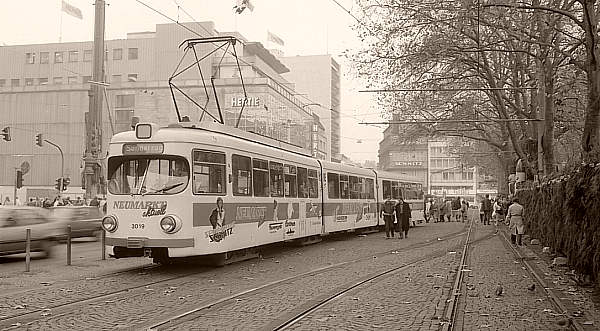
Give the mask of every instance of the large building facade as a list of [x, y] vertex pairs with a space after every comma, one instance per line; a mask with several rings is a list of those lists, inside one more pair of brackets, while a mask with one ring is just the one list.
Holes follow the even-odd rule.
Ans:
[[410, 175], [419, 178], [423, 181], [424, 190], [428, 193], [440, 197], [455, 197], [459, 196], [473, 202], [477, 193], [477, 168], [463, 164], [457, 155], [451, 153], [451, 144], [449, 140], [432, 140], [424, 139], [411, 142], [404, 142], [399, 139], [398, 130], [402, 129], [397, 125], [390, 125], [384, 132], [384, 139], [380, 142], [379, 155], [379, 166], [382, 170]]
[[[219, 119], [216, 103], [217, 98], [226, 125], [237, 125], [243, 129], [296, 145], [317, 156], [323, 157], [323, 127], [306, 102], [296, 97], [293, 84], [281, 75], [290, 70], [259, 43], [249, 42], [237, 33], [218, 33], [211, 22], [187, 23], [195, 31], [200, 26], [203, 37], [233, 35], [244, 42], [234, 44], [239, 61], [233, 56], [232, 48], [227, 52], [216, 52], [196, 65], [205, 73], [203, 78], [197, 70], [187, 70], [173, 80], [191, 99], [176, 91], [173, 96], [168, 83], [185, 51], [180, 45], [182, 41], [197, 36], [175, 24], [158, 24], [155, 32], [131, 33], [123, 40], [106, 40], [104, 65], [105, 77], [103, 120], [102, 150], [106, 151], [111, 135], [130, 129], [134, 117], [143, 122], [153, 122], [163, 125], [177, 121], [174, 98], [181, 116], [187, 116], [191, 121]], [[61, 157], [59, 151], [50, 145], [36, 146], [37, 133], [61, 147], [64, 154], [64, 174], [72, 180], [67, 194], [80, 194], [86, 136], [85, 115], [89, 108], [89, 95], [92, 67], [92, 42], [75, 42], [0, 47], [0, 106], [1, 110], [0, 128], [10, 127], [12, 141], [0, 143], [0, 175], [0, 196], [12, 196], [16, 168], [25, 162], [30, 163], [30, 169], [24, 178], [25, 189], [19, 190], [17, 194], [22, 200], [34, 196], [53, 196], [55, 179], [61, 176]], [[198, 55], [212, 53], [219, 44], [210, 43], [197, 46]], [[182, 67], [194, 62], [193, 56], [181, 61]], [[314, 150], [313, 138], [317, 139], [320, 150]], [[212, 82], [216, 85], [214, 90], [204, 88]]]
[[312, 56], [298, 56], [282, 57], [278, 58], [291, 70], [282, 75], [295, 84], [295, 90], [307, 97], [312, 107], [313, 111], [317, 113], [325, 127], [325, 131], [329, 133], [327, 150], [329, 159], [333, 161], [341, 161], [341, 130], [340, 125], [341, 119], [340, 115], [341, 107], [341, 76], [339, 64], [333, 59], [331, 55], [316, 55]]

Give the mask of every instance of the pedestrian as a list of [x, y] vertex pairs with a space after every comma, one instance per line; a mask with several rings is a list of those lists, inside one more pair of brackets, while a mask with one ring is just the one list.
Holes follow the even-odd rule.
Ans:
[[93, 206], [98, 207], [99, 205], [99, 201], [97, 197], [93, 197], [91, 201], [90, 202], [89, 206]]
[[399, 239], [407, 238], [408, 233], [410, 225], [411, 213], [410, 205], [404, 201], [401, 196], [398, 203], [395, 207], [396, 218], [399, 226]]
[[481, 199], [479, 203], [479, 215], [480, 223], [484, 224], [484, 218], [483, 203], [483, 199]]
[[518, 198], [514, 197], [512, 201], [513, 202], [508, 209], [507, 218], [509, 222], [509, 227], [511, 235], [511, 242], [520, 246], [522, 245], [522, 236], [524, 233], [524, 222], [523, 218], [524, 212], [524, 208], [519, 202]]
[[495, 224], [496, 226], [503, 221], [504, 216], [503, 218], [502, 202], [498, 197], [495, 202], [493, 207], [494, 211], [494, 216]]
[[451, 203], [452, 207], [452, 218], [454, 222], [458, 222], [461, 212], [461, 202], [460, 197], [456, 197]]
[[467, 220], [467, 216], [468, 206], [466, 200], [463, 199], [461, 203], [461, 215], [462, 217], [461, 222], [465, 222]]
[[483, 200], [483, 204], [482, 209], [484, 213], [483, 220], [484, 225], [490, 225], [491, 214], [492, 210], [492, 206], [491, 202], [489, 198], [489, 194], [486, 194], [484, 199]]
[[431, 213], [431, 209], [432, 201], [431, 199], [427, 199], [427, 201], [425, 204], [425, 210], [424, 214], [426, 222], [427, 223], [429, 223]]
[[7, 196], [4, 201], [3, 204], [4, 205], [12, 205], [10, 198]]
[[439, 210], [440, 208], [440, 217], [439, 221], [441, 222], [445, 222], [446, 218], [446, 213], [448, 213], [447, 206], [446, 202], [442, 200], [441, 202], [440, 200]]
[[[385, 223], [386, 239], [394, 238], [394, 212], [395, 212], [394, 208], [396, 204], [392, 199], [390, 195], [388, 195], [382, 207], [381, 213], [383, 217]], [[391, 233], [391, 238], [390, 236]]]
[[445, 203], [446, 207], [446, 211], [445, 216], [446, 214], [446, 220], [447, 222], [451, 222], [452, 212], [452, 204], [451, 199], [447, 199]]

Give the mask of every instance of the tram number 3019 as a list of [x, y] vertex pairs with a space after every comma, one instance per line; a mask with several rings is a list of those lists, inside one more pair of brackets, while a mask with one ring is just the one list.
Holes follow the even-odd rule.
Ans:
[[131, 229], [144, 229], [144, 224], [142, 223], [135, 223], [131, 224]]

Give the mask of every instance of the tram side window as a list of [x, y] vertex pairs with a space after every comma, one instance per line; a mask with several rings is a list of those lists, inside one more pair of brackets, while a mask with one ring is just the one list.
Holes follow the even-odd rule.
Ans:
[[252, 172], [251, 159], [248, 157], [237, 155], [232, 155], [232, 170], [233, 176], [232, 180], [233, 190], [233, 196], [252, 196]]
[[392, 193], [393, 199], [398, 199], [403, 197], [400, 185], [402, 185], [396, 181], [392, 181]]
[[363, 198], [370, 199], [374, 199], [374, 180], [369, 178], [367, 178], [364, 180], [363, 191], [364, 193]]
[[225, 177], [225, 166], [226, 162], [224, 153], [194, 150], [193, 155], [193, 168], [194, 194], [225, 194], [226, 190]]
[[283, 170], [283, 164], [276, 162], [269, 162], [270, 179], [271, 185], [271, 197], [280, 197], [284, 196], [283, 187], [284, 187]]
[[362, 182], [362, 178], [351, 176], [349, 177], [350, 193], [350, 199], [359, 199], [361, 198]]
[[340, 194], [339, 189], [340, 186], [339, 175], [335, 173], [327, 173], [328, 195], [329, 199], [336, 199], [340, 198]]
[[308, 173], [306, 168], [298, 167], [297, 170], [298, 192], [298, 197], [303, 198], [308, 198], [309, 196], [309, 184]]
[[308, 169], [309, 193], [309, 197], [312, 198], [319, 198], [319, 179], [317, 170]]
[[383, 199], [392, 198], [392, 188], [391, 181], [383, 180]]
[[297, 197], [297, 181], [296, 172], [297, 168], [295, 166], [289, 165], [284, 165], [284, 191], [285, 197]]
[[253, 159], [253, 180], [254, 196], [263, 197], [269, 197], [269, 183], [268, 162], [264, 160], [257, 159]]
[[349, 197], [349, 190], [348, 175], [340, 175], [340, 198], [344, 199], [348, 199]]

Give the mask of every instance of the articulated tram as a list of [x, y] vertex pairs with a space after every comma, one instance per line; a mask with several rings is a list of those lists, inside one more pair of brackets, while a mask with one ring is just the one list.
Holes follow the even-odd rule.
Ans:
[[303, 154], [299, 148], [247, 132], [218, 124], [217, 123], [181, 123], [163, 127], [148, 123], [138, 123], [134, 131], [119, 133], [112, 138], [109, 147], [107, 213], [102, 225], [106, 231], [106, 245], [113, 247], [113, 256], [117, 258], [139, 256], [148, 256], [159, 262], [167, 262], [170, 258], [194, 256], [217, 257], [225, 260], [234, 253], [281, 241], [311, 241], [327, 234], [342, 231], [376, 228], [384, 223], [377, 211], [385, 196], [412, 198], [413, 209], [423, 204], [421, 182], [410, 177], [319, 160]]

